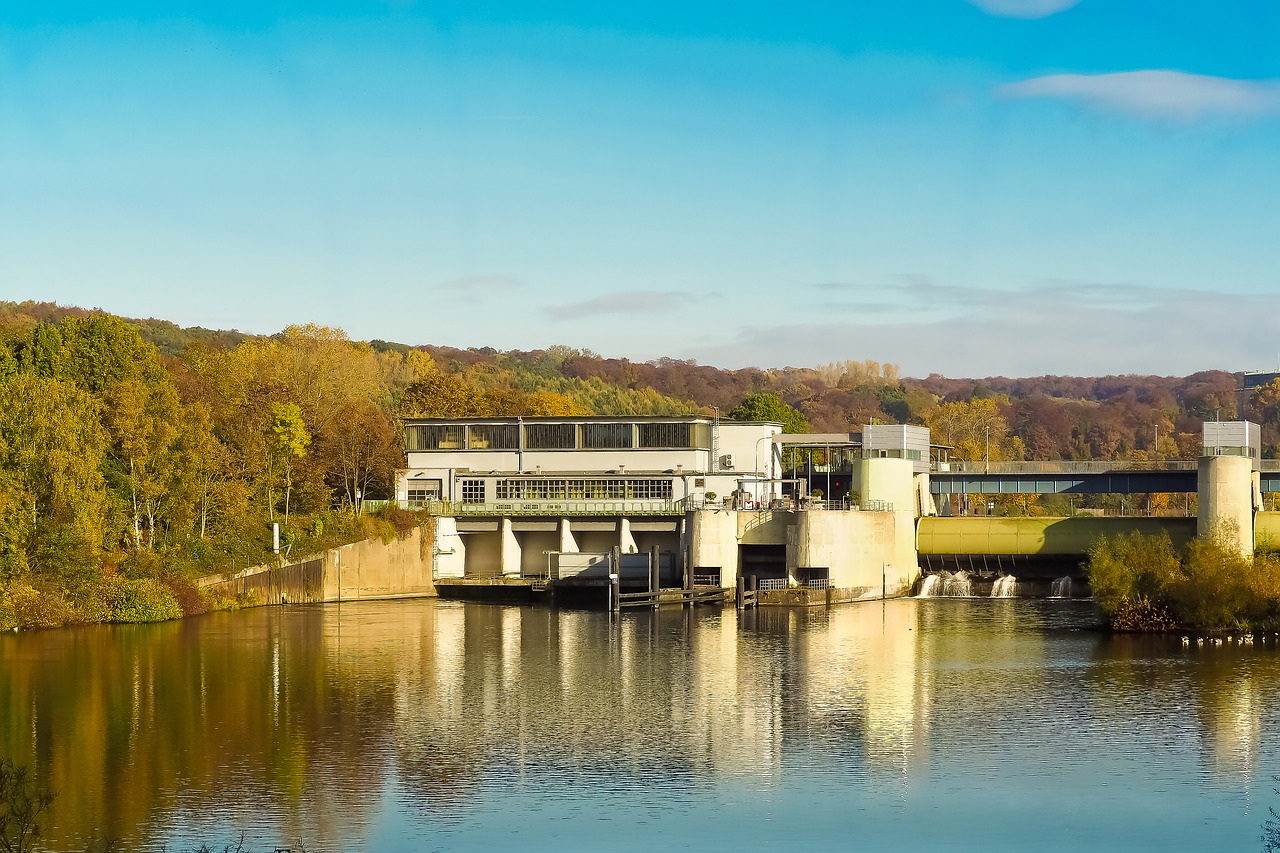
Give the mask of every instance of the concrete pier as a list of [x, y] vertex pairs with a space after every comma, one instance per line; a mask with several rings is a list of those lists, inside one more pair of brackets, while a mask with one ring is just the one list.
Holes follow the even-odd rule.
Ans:
[[1259, 492], [1254, 485], [1256, 478], [1253, 461], [1247, 457], [1222, 455], [1201, 457], [1198, 468], [1198, 491], [1197, 536], [1217, 538], [1224, 546], [1238, 550], [1243, 556], [1251, 557], [1254, 549], [1254, 512], [1260, 508]]

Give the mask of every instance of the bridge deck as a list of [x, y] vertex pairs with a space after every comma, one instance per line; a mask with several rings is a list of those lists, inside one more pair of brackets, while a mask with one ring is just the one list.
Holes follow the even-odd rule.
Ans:
[[[950, 462], [947, 470], [933, 470], [930, 475], [930, 491], [934, 494], [1062, 494], [1159, 493], [1197, 492], [1198, 462], [1186, 460], [1169, 460], [1153, 462], [1099, 461]], [[1265, 493], [1280, 492], [1280, 460], [1261, 460], [1261, 490]]]
[[1119, 470], [1094, 473], [1048, 473], [1044, 472], [1012, 473], [934, 473], [930, 475], [930, 491], [934, 494], [1097, 494], [1120, 493], [1172, 493], [1197, 491], [1197, 475], [1195, 471], [1163, 470]]

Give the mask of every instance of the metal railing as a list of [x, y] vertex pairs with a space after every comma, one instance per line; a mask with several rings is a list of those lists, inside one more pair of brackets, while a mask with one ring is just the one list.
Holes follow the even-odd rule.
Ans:
[[642, 515], [665, 516], [679, 516], [685, 514], [685, 503], [681, 501], [529, 501], [514, 501], [483, 503], [473, 503], [458, 501], [433, 501], [421, 502], [420, 508], [426, 509], [434, 515], [449, 516], [522, 516], [569, 515], [574, 516], [593, 515], [610, 516], [619, 515], [638, 516]]
[[932, 463], [931, 472], [937, 474], [958, 473], [967, 474], [1096, 474], [1117, 471], [1196, 471], [1199, 463], [1194, 460], [1135, 461], [1125, 460], [1101, 461], [998, 461], [986, 462], [980, 461], [953, 461], [946, 463]]
[[759, 591], [774, 591], [789, 589], [789, 581], [785, 578], [765, 578], [758, 579], [756, 589]]

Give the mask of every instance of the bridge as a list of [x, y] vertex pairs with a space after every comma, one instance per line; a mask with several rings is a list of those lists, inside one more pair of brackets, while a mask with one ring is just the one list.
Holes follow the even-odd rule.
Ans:
[[[938, 495], [965, 494], [1095, 494], [1184, 493], [1198, 491], [1196, 461], [1171, 460], [1150, 462], [1110, 461], [966, 462], [937, 463], [930, 473], [930, 493]], [[1262, 460], [1260, 478], [1261, 492], [1280, 492], [1280, 460]]]

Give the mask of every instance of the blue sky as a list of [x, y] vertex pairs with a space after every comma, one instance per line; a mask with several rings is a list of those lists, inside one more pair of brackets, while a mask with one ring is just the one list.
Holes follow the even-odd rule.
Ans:
[[353, 338], [511, 349], [562, 343], [640, 360], [666, 356], [728, 366], [808, 365], [853, 358], [899, 363], [907, 374], [1176, 373], [1275, 366], [1280, 338], [1280, 3], [1110, 0], [914, 0], [907, 2], [672, 4], [421, 2], [9, 2], [0, 7], [0, 298], [51, 300], [189, 324], [270, 333], [297, 321], [343, 326]]

